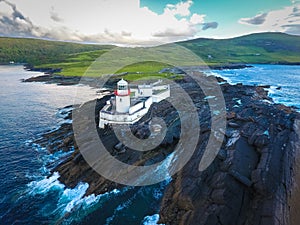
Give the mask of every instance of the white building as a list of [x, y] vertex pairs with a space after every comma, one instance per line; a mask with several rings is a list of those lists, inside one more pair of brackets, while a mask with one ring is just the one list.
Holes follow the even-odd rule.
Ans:
[[139, 85], [135, 88], [129, 88], [128, 84], [125, 80], [121, 79], [117, 84], [117, 88], [115, 91], [115, 96], [105, 103], [107, 104], [100, 110], [99, 127], [102, 128], [109, 124], [132, 124], [136, 122], [146, 114], [150, 108], [153, 102], [159, 102], [164, 99], [168, 98], [170, 95], [170, 85], [163, 85], [157, 86], [161, 81], [148, 85]]

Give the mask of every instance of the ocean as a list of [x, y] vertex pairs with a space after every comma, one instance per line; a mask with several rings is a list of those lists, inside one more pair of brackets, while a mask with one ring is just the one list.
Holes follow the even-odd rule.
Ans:
[[60, 152], [51, 155], [44, 149], [34, 143], [42, 134], [53, 129], [57, 129], [63, 122], [71, 122], [63, 120], [64, 106], [82, 103], [97, 97], [96, 90], [85, 86], [59, 86], [54, 84], [32, 83], [24, 83], [20, 80], [41, 74], [23, 70], [23, 66], [0, 66], [0, 82], [1, 86], [0, 93], [1, 112], [0, 123], [1, 130], [0, 137], [0, 177], [1, 181], [0, 192], [0, 224], [125, 224], [150, 224], [157, 219], [158, 207], [165, 187], [165, 183], [158, 184], [147, 188], [126, 188], [97, 196], [83, 197], [88, 187], [87, 183], [80, 183], [73, 189], [65, 188], [63, 184], [58, 181], [60, 175], [56, 173], [49, 177], [51, 168], [63, 158], [72, 153], [72, 151], [66, 153]]
[[272, 97], [275, 103], [280, 103], [284, 104], [288, 106], [294, 106], [300, 109], [300, 66], [292, 65], [267, 65], [255, 64], [251, 67], [242, 69], [229, 70], [231, 69], [223, 70], [213, 70], [208, 73], [222, 77], [227, 80], [230, 84], [242, 83], [246, 85], [270, 85], [269, 92], [269, 96]]
[[[75, 103], [79, 104], [97, 97], [96, 90], [86, 86], [59, 86], [54, 84], [34, 83], [22, 83], [21, 79], [39, 75], [39, 73], [26, 71], [19, 65], [12, 66], [0, 66], [0, 82], [1, 86], [0, 93], [0, 125], [1, 129], [0, 138], [0, 177], [1, 181], [0, 192], [0, 224], [97, 224], [101, 225], [108, 224], [155, 225], [158, 220], [159, 204], [168, 181], [159, 184], [141, 188], [125, 188], [113, 191], [97, 196], [92, 195], [84, 197], [88, 184], [80, 182], [74, 189], [67, 188], [58, 181], [59, 173], [50, 174], [50, 169], [64, 157], [72, 154], [72, 150], [66, 153], [60, 151], [51, 156], [46, 150], [33, 142], [47, 131], [58, 128], [63, 122], [71, 122], [63, 120], [64, 107]], [[270, 95], [276, 102], [300, 108], [300, 66], [262, 65], [252, 65], [254, 67], [236, 70], [210, 71], [210, 74], [221, 76], [232, 83], [239, 83], [255, 85], [271, 85]]]

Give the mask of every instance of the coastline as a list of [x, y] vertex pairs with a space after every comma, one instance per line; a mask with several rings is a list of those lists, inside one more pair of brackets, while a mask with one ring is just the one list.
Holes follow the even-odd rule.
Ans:
[[[278, 221], [282, 224], [288, 224], [288, 200], [293, 184], [294, 171], [289, 170], [294, 167], [295, 147], [289, 143], [297, 143], [297, 131], [293, 128], [295, 119], [300, 119], [299, 114], [294, 109], [278, 104], [270, 104], [271, 101], [263, 87], [257, 87], [238, 84], [233, 86], [226, 83], [221, 85], [228, 109], [226, 139], [218, 156], [210, 167], [202, 173], [194, 169], [203, 149], [201, 145], [193, 158], [183, 170], [174, 176], [164, 195], [160, 212], [160, 222], [167, 224], [199, 224], [199, 220], [205, 224], [220, 220], [224, 224], [232, 224], [237, 221], [249, 222], [253, 224], [274, 224]], [[91, 169], [85, 162], [76, 145], [71, 124], [65, 124], [59, 129], [44, 136], [39, 144], [44, 145], [51, 152], [61, 149], [75, 148], [74, 154], [51, 171], [57, 171], [61, 174], [60, 181], [68, 187], [74, 187], [79, 181], [85, 181], [91, 185], [86, 194], [101, 194], [122, 186], [106, 180]], [[174, 132], [168, 136], [170, 140], [149, 154], [133, 154], [130, 160], [125, 154], [120, 154], [115, 147], [118, 143], [111, 130], [98, 131], [99, 136], [110, 142], [108, 148], [115, 157], [122, 161], [139, 165], [160, 160], [168, 155], [178, 139], [178, 128], [174, 127]], [[205, 106], [205, 101], [199, 96], [196, 100], [201, 109], [201, 139], [205, 142], [210, 131], [209, 126], [204, 120], [208, 118], [209, 111]], [[147, 128], [143, 123], [149, 115], [146, 115], [145, 119], [138, 123], [133, 130], [141, 137], [147, 137]], [[150, 110], [163, 117], [167, 115], [162, 112], [169, 107], [166, 102], [162, 102], [160, 106]], [[96, 101], [96, 112], [100, 109], [109, 96]], [[188, 86], [187, 90], [192, 93], [196, 89], [186, 81], [181, 84]], [[49, 146], [52, 136], [57, 141], [55, 145]], [[176, 120], [176, 113], [169, 120]], [[73, 115], [69, 114], [66, 118], [71, 119]], [[232, 218], [228, 218], [227, 214], [233, 214]], [[211, 214], [204, 216], [205, 212], [211, 212]], [[285, 145], [285, 152], [280, 148]], [[84, 110], [84, 104], [79, 110]], [[219, 79], [220, 83], [225, 81]], [[253, 200], [249, 198], [254, 195]], [[97, 112], [95, 116], [97, 122]], [[165, 151], [161, 151], [163, 146]], [[273, 174], [278, 174], [274, 178]]]

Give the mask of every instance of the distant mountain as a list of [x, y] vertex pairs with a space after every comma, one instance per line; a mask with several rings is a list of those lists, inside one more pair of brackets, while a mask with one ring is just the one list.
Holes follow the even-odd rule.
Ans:
[[232, 63], [257, 63], [292, 64], [300, 64], [300, 36], [295, 36], [282, 33], [258, 33], [230, 39], [206, 39], [202, 38], [177, 43], [191, 50], [202, 58], [207, 64]]

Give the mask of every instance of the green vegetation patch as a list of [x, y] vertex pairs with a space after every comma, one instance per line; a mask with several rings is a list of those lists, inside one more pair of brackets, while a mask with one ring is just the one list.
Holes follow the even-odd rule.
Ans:
[[108, 51], [106, 50], [96, 50], [98, 51], [86, 52], [78, 53], [69, 55], [63, 60], [60, 63], [44, 64], [37, 66], [37, 68], [55, 68], [53, 69], [61, 68], [62, 70], [61, 72], [56, 74], [61, 74], [67, 76], [83, 76], [91, 64], [104, 53]]
[[235, 38], [218, 40], [214, 39], [203, 39], [203, 38], [177, 43], [191, 50], [199, 56], [209, 65], [214, 65], [228, 63], [237, 63], [260, 64], [300, 63], [300, 37], [281, 33], [258, 33]]
[[[89, 68], [88, 72], [87, 76], [99, 76], [102, 68], [103, 73], [110, 70], [105, 68], [111, 68], [111, 64], [116, 65], [126, 64], [126, 51], [120, 51], [119, 57], [123, 60], [120, 64], [117, 59], [113, 59], [100, 63], [101, 68], [95, 66], [90, 68], [88, 67], [102, 55], [116, 46], [83, 44], [32, 39], [20, 38], [8, 38], [0, 37], [0, 64], [7, 64], [11, 62], [22, 63], [27, 63], [39, 68], [45, 68], [62, 69], [59, 74], [67, 76], [83, 76], [87, 70]], [[279, 33], [258, 33], [236, 38], [220, 40], [203, 38], [177, 43], [179, 45], [187, 48], [196, 54], [209, 66], [216, 66], [224, 64], [240, 63], [249, 64], [296, 64], [300, 63], [300, 37]], [[158, 62], [154, 62], [156, 57], [152, 57], [154, 61], [143, 62], [132, 64], [123, 68], [115, 73], [125, 73], [125, 78], [129, 80], [133, 80], [151, 76], [171, 78], [181, 77], [170, 73], [159, 73], [162, 69], [171, 66]], [[141, 53], [145, 53], [144, 48], [136, 48], [137, 56]], [[175, 53], [174, 58], [179, 58]]]

